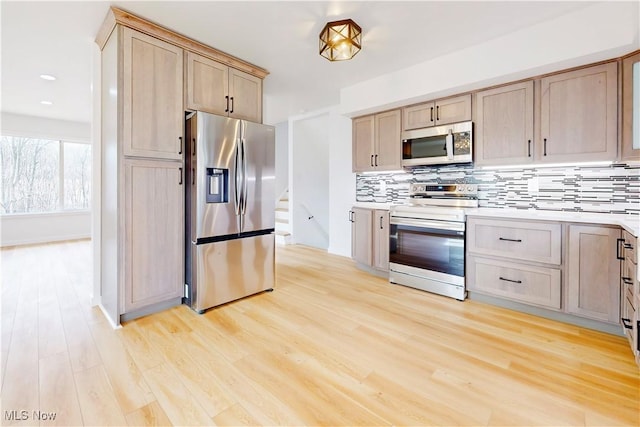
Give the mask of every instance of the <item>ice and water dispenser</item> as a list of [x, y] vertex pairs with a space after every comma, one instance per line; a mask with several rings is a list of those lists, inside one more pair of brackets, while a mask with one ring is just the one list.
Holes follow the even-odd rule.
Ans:
[[229, 183], [228, 179], [229, 177], [229, 169], [213, 168], [206, 168], [207, 176], [207, 190], [206, 203], [228, 203]]

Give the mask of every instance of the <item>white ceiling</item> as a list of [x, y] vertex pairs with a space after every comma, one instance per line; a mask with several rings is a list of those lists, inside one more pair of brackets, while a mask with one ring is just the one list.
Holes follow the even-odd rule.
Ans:
[[[513, 1], [501, 2], [372, 1], [342, 2], [278, 1], [229, 2], [207, 1], [185, 2], [155, 1], [87, 1], [61, 2], [1, 1], [1, 111], [20, 114], [86, 122], [91, 120], [91, 76], [93, 40], [111, 4], [269, 70], [264, 86], [266, 108], [265, 121], [274, 124], [288, 117], [339, 103], [340, 88], [425, 61], [444, 54], [500, 36], [589, 5], [588, 2]], [[318, 34], [326, 22], [351, 17], [363, 28], [363, 50], [351, 61], [331, 63], [318, 55]], [[52, 83], [38, 78], [43, 73], [55, 75], [58, 79]], [[41, 100], [52, 100], [52, 106], [40, 105]]]

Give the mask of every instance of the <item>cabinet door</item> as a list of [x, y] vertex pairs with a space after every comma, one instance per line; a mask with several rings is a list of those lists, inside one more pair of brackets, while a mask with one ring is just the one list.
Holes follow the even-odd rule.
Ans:
[[435, 102], [428, 102], [403, 108], [402, 111], [402, 119], [403, 123], [402, 128], [403, 131], [434, 126], [435, 124]]
[[186, 107], [189, 109], [202, 111], [227, 116], [229, 109], [228, 95], [229, 97], [228, 84], [229, 67], [227, 66], [191, 52], [186, 52]]
[[181, 162], [125, 159], [124, 164], [125, 169], [124, 268], [124, 302], [121, 313], [126, 313], [153, 304], [181, 297], [184, 281], [184, 194]]
[[374, 253], [373, 262], [373, 266], [378, 269], [385, 271], [389, 271], [389, 211], [383, 210], [375, 210], [375, 219], [373, 225], [374, 229], [373, 233], [374, 237], [373, 248]]
[[369, 171], [374, 169], [374, 115], [353, 119], [352, 124], [352, 165], [353, 172]]
[[[640, 160], [640, 129], [636, 130], [638, 134], [635, 147], [633, 144], [633, 119], [634, 115], [633, 106], [633, 90], [634, 92], [633, 68], [634, 64], [639, 64], [637, 67], [640, 67], [640, 52], [630, 57], [626, 58], [622, 61], [622, 118], [621, 159], [626, 161], [635, 160]], [[640, 69], [636, 72], [635, 91], [640, 91]], [[640, 115], [640, 111], [635, 111], [636, 121]], [[640, 127], [640, 121], [635, 125]], [[640, 106], [635, 107], [640, 109]]]
[[258, 123], [262, 123], [262, 80], [259, 78], [244, 72], [230, 68], [229, 71], [229, 95], [230, 99], [229, 116], [234, 118], [252, 121]]
[[366, 265], [372, 266], [372, 230], [373, 212], [371, 209], [357, 208], [353, 207], [350, 214], [352, 223], [352, 258], [356, 261]]
[[375, 138], [374, 166], [376, 170], [392, 170], [401, 169], [401, 113], [399, 109], [375, 115], [375, 121], [374, 140]]
[[617, 240], [620, 236], [620, 229], [598, 226], [569, 225], [567, 288], [567, 312], [601, 321], [619, 324], [620, 299], [620, 264], [616, 256]]
[[476, 117], [474, 137], [475, 151], [475, 162], [479, 165], [494, 165], [530, 163], [533, 159], [533, 124], [534, 88], [533, 81], [520, 83], [479, 92], [476, 96]]
[[617, 63], [609, 63], [555, 75], [541, 79], [541, 143], [537, 144], [537, 161], [548, 162], [567, 162], [615, 160], [617, 150]]
[[125, 155], [169, 159], [181, 159], [184, 114], [183, 103], [183, 49], [125, 27], [123, 31], [123, 91], [122, 130], [123, 150]]
[[441, 125], [466, 121], [471, 120], [471, 95], [469, 94], [436, 101], [435, 106], [436, 125]]

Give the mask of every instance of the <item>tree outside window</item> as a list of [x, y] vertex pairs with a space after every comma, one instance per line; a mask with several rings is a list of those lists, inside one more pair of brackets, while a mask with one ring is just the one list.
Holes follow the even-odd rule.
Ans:
[[89, 209], [91, 198], [90, 190], [91, 182], [91, 148], [89, 144], [24, 137], [13, 137], [1, 136], [0, 141], [0, 164], [1, 170], [0, 197], [0, 214], [12, 214], [53, 212], [72, 209]]

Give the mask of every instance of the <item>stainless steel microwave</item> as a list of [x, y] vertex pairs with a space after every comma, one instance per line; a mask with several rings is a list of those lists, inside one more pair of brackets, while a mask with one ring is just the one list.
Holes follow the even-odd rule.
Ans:
[[407, 131], [402, 133], [403, 155], [402, 166], [436, 165], [473, 162], [473, 128], [472, 121]]

